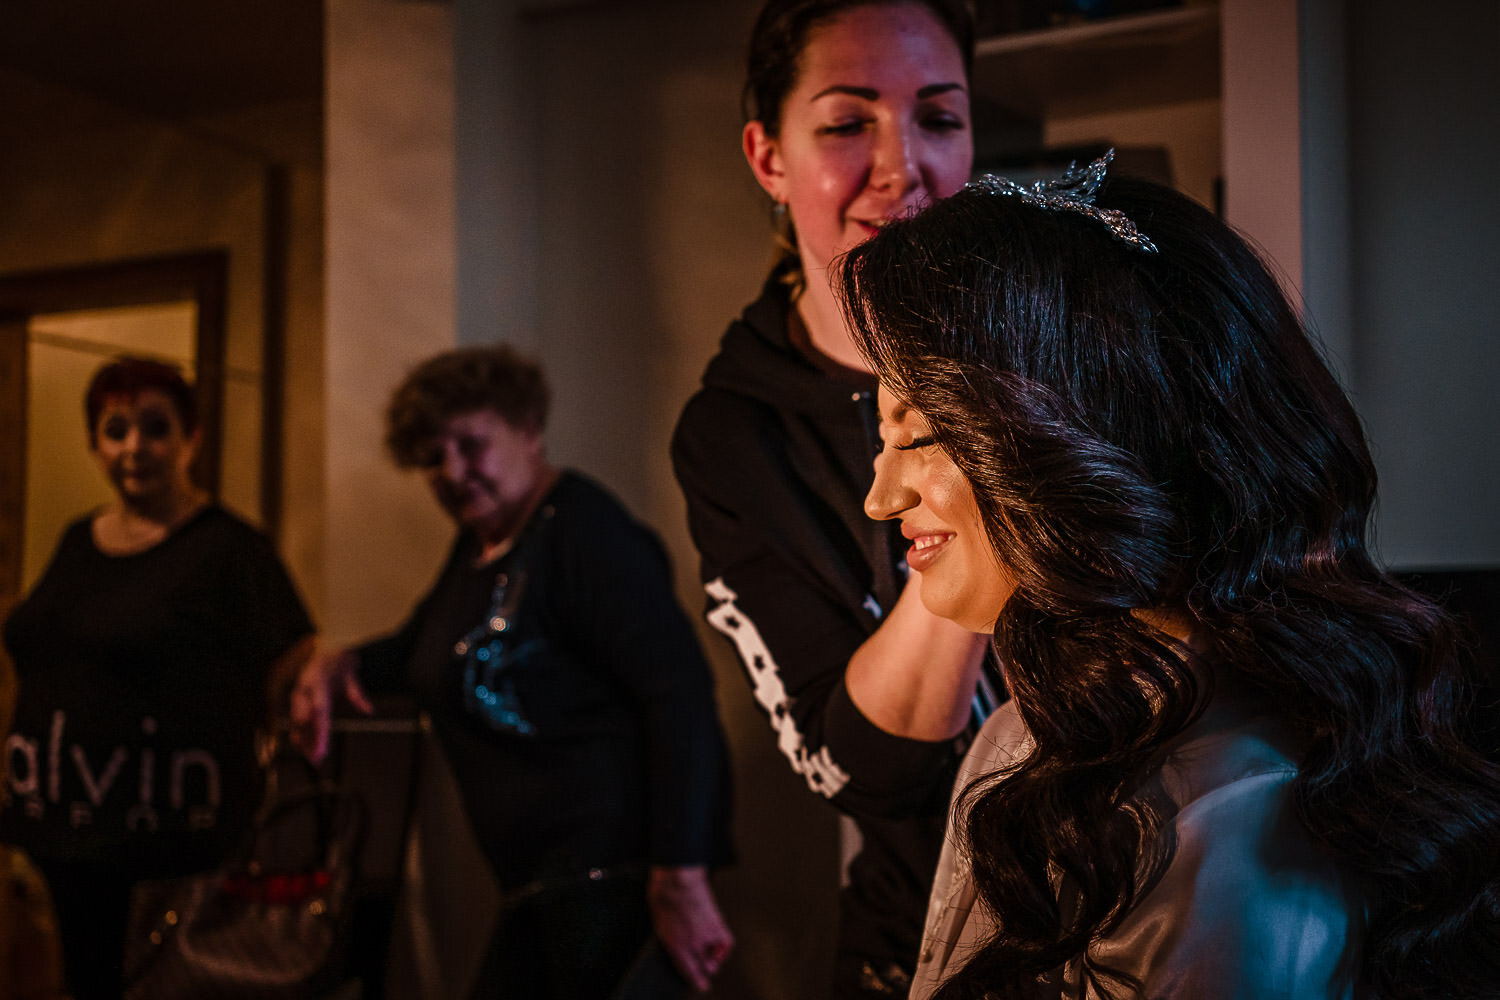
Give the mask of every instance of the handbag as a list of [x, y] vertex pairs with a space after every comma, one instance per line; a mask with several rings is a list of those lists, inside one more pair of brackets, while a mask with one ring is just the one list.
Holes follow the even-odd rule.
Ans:
[[282, 754], [269, 764], [267, 799], [239, 850], [216, 869], [179, 878], [141, 882], [133, 888], [125, 958], [126, 1000], [242, 1000], [299, 1000], [358, 994], [358, 984], [343, 983], [357, 861], [367, 822], [364, 805], [357, 793], [316, 776], [310, 786], [290, 792], [279, 791], [275, 764], [290, 755]]

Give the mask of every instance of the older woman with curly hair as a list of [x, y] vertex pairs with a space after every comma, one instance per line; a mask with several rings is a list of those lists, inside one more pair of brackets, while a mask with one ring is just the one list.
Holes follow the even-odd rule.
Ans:
[[294, 739], [315, 759], [325, 753], [334, 694], [368, 709], [365, 692], [409, 692], [430, 716], [476, 835], [502, 890], [502, 912], [471, 996], [537, 999], [611, 996], [632, 966], [666, 968], [636, 957], [656, 954], [653, 933], [680, 976], [660, 997], [708, 987], [734, 942], [708, 885], [708, 866], [726, 855], [727, 764], [709, 672], [690, 624], [675, 600], [666, 554], [655, 536], [598, 483], [549, 462], [542, 439], [550, 394], [540, 367], [507, 347], [498, 345], [448, 351], [418, 364], [394, 391], [387, 410], [387, 446], [398, 465], [419, 470], [457, 530], [442, 572], [402, 626], [390, 635], [314, 661], [303, 672], [291, 703]]
[[993, 637], [1014, 700], [990, 721], [969, 754], [929, 915], [915, 997], [1425, 998], [1495, 996], [1500, 989], [1500, 773], [1470, 742], [1470, 682], [1454, 625], [1441, 609], [1392, 580], [1366, 547], [1377, 479], [1357, 416], [1264, 263], [1221, 221], [1181, 195], [1149, 184], [1102, 181], [1103, 162], [1060, 183], [1023, 188], [991, 178], [885, 229], [842, 262], [841, 286], [857, 340], [880, 374], [883, 448], [866, 510], [900, 521], [928, 609]]

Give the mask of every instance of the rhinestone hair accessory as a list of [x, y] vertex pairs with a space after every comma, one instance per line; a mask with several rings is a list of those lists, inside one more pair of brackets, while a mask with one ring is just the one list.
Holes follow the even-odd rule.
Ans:
[[1076, 212], [1103, 223], [1114, 238], [1144, 252], [1155, 253], [1159, 250], [1120, 210], [1099, 208], [1093, 202], [1105, 178], [1106, 171], [1115, 154], [1112, 147], [1105, 154], [1082, 169], [1071, 162], [1060, 178], [1053, 180], [1037, 180], [1026, 186], [996, 175], [985, 175], [969, 185], [991, 193], [1017, 197], [1029, 204], [1048, 210]]

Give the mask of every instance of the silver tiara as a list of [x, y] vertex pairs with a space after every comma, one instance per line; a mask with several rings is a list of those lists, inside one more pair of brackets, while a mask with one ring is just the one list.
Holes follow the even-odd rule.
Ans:
[[1115, 155], [1113, 148], [1081, 170], [1071, 162], [1060, 178], [1052, 180], [1037, 180], [1028, 185], [1019, 184], [1009, 179], [987, 174], [967, 185], [991, 193], [1018, 197], [1024, 202], [1044, 209], [1073, 211], [1104, 223], [1116, 239], [1149, 253], [1158, 252], [1158, 248], [1120, 210], [1099, 208], [1093, 202], [1105, 178], [1106, 170]]

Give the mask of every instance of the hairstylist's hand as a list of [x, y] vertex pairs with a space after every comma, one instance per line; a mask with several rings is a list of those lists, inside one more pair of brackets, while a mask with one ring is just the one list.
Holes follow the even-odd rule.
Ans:
[[332, 712], [335, 698], [340, 696], [358, 710], [366, 714], [373, 713], [373, 706], [358, 680], [357, 673], [358, 659], [350, 649], [332, 652], [320, 652], [312, 657], [300, 673], [292, 692], [290, 704], [290, 740], [313, 764], [320, 764], [326, 756], [329, 748]]
[[702, 866], [678, 867], [657, 866], [650, 869], [647, 888], [648, 901], [656, 934], [681, 975], [696, 991], [705, 992], [734, 946], [734, 939], [717, 906], [709, 882], [706, 868]]

